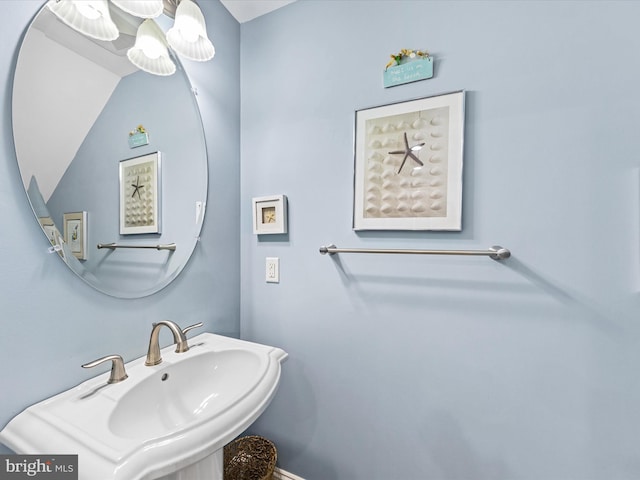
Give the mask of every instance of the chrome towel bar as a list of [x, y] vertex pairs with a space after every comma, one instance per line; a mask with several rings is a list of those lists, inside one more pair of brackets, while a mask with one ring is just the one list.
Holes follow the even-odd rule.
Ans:
[[383, 254], [415, 254], [438, 255], [455, 255], [478, 256], [488, 256], [495, 260], [502, 260], [511, 257], [511, 252], [507, 249], [500, 246], [493, 246], [487, 250], [426, 250], [404, 249], [368, 249], [346, 248], [338, 248], [333, 244], [326, 246], [322, 246], [319, 250], [320, 254], [328, 254], [332, 255], [338, 253], [360, 253]]
[[118, 248], [124, 248], [147, 249], [165, 250], [176, 251], [176, 244], [174, 243], [161, 245], [120, 245], [115, 243], [111, 243], [105, 244], [100, 243], [96, 245], [99, 250], [104, 248], [114, 250]]

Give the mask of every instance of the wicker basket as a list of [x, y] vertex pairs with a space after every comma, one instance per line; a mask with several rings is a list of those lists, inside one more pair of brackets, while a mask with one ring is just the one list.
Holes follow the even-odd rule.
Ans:
[[224, 447], [223, 455], [224, 473], [224, 480], [272, 480], [277, 458], [277, 452], [273, 443], [265, 438], [258, 436], [244, 436], [233, 441]]

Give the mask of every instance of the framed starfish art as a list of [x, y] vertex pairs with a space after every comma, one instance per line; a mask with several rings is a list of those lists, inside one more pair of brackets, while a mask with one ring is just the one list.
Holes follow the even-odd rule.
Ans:
[[149, 154], [121, 161], [119, 167], [120, 191], [120, 234], [132, 234], [161, 233], [161, 214], [160, 210], [161, 186], [161, 152], [155, 152]]
[[353, 217], [353, 230], [438, 230], [461, 231], [462, 183], [464, 122], [464, 90], [450, 93], [356, 111], [354, 212]]

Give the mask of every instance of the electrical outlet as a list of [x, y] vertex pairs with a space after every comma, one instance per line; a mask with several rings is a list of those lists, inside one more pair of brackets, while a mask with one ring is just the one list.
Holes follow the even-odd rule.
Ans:
[[279, 257], [266, 257], [266, 283], [279, 283]]

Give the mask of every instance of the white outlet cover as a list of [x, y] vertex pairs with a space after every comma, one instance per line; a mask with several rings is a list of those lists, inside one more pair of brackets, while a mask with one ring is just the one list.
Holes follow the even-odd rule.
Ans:
[[279, 257], [266, 257], [265, 272], [265, 278], [267, 283], [279, 283]]

